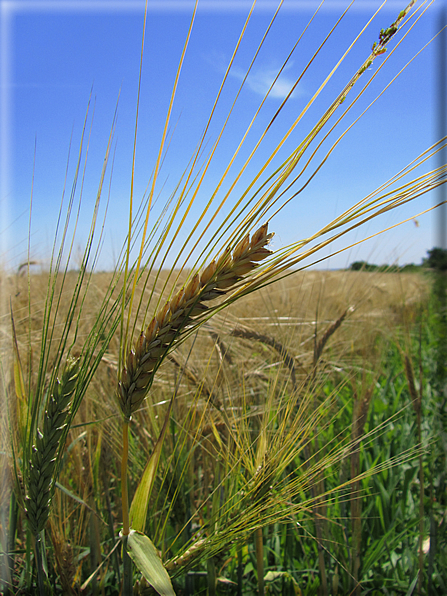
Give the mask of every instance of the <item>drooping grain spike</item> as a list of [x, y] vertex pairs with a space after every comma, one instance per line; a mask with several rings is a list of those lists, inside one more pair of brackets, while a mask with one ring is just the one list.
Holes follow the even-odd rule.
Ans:
[[259, 262], [272, 254], [266, 247], [273, 235], [268, 233], [268, 225], [264, 224], [250, 238], [248, 234], [238, 243], [232, 253], [228, 247], [217, 260], [213, 260], [200, 274], [196, 273], [183, 288], [178, 291], [158, 312], [138, 339], [133, 349], [129, 351], [117, 388], [117, 397], [123, 415], [127, 420], [138, 409], [150, 388], [155, 372], [176, 338], [193, 324], [201, 319], [210, 309], [205, 303], [225, 295], [249, 273], [257, 267]]

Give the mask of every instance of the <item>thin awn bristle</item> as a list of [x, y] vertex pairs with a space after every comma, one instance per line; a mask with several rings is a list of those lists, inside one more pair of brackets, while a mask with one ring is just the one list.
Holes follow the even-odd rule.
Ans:
[[29, 469], [29, 475], [25, 500], [27, 518], [32, 531], [36, 536], [44, 527], [49, 515], [49, 510], [54, 482], [54, 476], [56, 464], [56, 457], [62, 435], [65, 427], [71, 401], [75, 391], [79, 368], [79, 361], [75, 359], [69, 359], [61, 378], [56, 380], [56, 384], [53, 393], [49, 399], [47, 409], [45, 413], [42, 431], [37, 430], [37, 437], [36, 442], [33, 446]]
[[155, 372], [176, 337], [193, 323], [198, 321], [209, 309], [204, 303], [224, 296], [249, 273], [257, 267], [259, 262], [273, 253], [266, 246], [273, 235], [268, 233], [268, 224], [264, 224], [253, 234], [251, 241], [248, 234], [241, 240], [232, 252], [228, 248], [217, 261], [212, 261], [201, 274], [197, 274], [162, 307], [139, 337], [133, 349], [129, 351], [118, 385], [118, 400], [124, 417], [129, 419], [141, 404], [150, 388]]

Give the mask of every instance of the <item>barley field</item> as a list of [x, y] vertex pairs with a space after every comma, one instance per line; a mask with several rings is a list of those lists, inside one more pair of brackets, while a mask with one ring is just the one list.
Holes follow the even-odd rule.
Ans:
[[[106, 138], [96, 137], [95, 100], [91, 92], [82, 126], [72, 135], [59, 206], [40, 205], [39, 151], [35, 145], [26, 240], [26, 250], [0, 265], [0, 456], [0, 590], [3, 595], [235, 595], [364, 595], [429, 596], [447, 593], [446, 474], [446, 381], [447, 341], [445, 253], [436, 267], [429, 261], [407, 273], [395, 266], [378, 270], [322, 270], [314, 268], [371, 238], [381, 245], [382, 233], [406, 223], [417, 229], [419, 215], [443, 205], [444, 199], [428, 202], [447, 180], [446, 137], [427, 147], [416, 133], [419, 117], [398, 130], [392, 118], [385, 136], [378, 132], [390, 104], [394, 115], [418, 96], [406, 92], [405, 103], [385, 93], [439, 35], [424, 40], [433, 2], [404, 2], [392, 16], [379, 4], [362, 20], [344, 21], [354, 2], [328, 15], [317, 6], [290, 41], [287, 0], [259, 20], [255, 1], [232, 33], [233, 44], [206, 111], [194, 95], [194, 127], [176, 137], [176, 124], [199, 64], [188, 63], [188, 52], [210, 23], [199, 2], [193, 3], [183, 28], [161, 128], [147, 130], [148, 99], [143, 66], [145, 52], [162, 68], [167, 55], [145, 49], [145, 27], [158, 23], [145, 2], [131, 148], [127, 156], [128, 193], [123, 200], [119, 145], [115, 141], [119, 108], [115, 106]], [[260, 97], [252, 99], [255, 65], [273, 37], [290, 44]], [[47, 252], [36, 259], [34, 216], [55, 217]], [[411, 130], [411, 156], [402, 164], [380, 153], [396, 135], [403, 134], [396, 154], [409, 153], [404, 136]], [[113, 264], [102, 267], [106, 235], [117, 208], [119, 235], [114, 229]], [[349, 132], [369, 117], [372, 146]], [[302, 42], [298, 71], [284, 90], [294, 53]], [[374, 164], [396, 167], [385, 182]], [[357, 151], [372, 149], [359, 174]], [[91, 190], [90, 158], [97, 167], [97, 187]], [[172, 39], [173, 20], [165, 20], [165, 39]], [[407, 80], [420, 82], [425, 74], [420, 69]], [[301, 84], [310, 71], [312, 91]], [[219, 19], [212, 21], [216, 36], [222, 32]], [[338, 151], [343, 158], [334, 169], [332, 158]], [[156, 145], [141, 149], [140, 137]], [[104, 147], [98, 163], [96, 141]], [[115, 192], [114, 171], [122, 188]]]
[[[148, 396], [132, 414], [132, 432], [129, 448], [129, 494], [134, 494], [160, 436], [164, 436], [163, 447], [149, 492], [144, 530], [157, 547], [176, 594], [384, 594], [416, 593], [418, 573], [422, 576], [424, 594], [431, 565], [434, 594], [443, 591], [445, 551], [442, 540], [428, 548], [433, 522], [442, 534], [443, 514], [436, 505], [444, 499], [435, 471], [442, 458], [436, 436], [436, 395], [431, 386], [435, 377], [435, 327], [430, 273], [411, 274], [308, 270], [294, 273], [241, 300], [202, 326], [163, 361]], [[85, 593], [118, 594], [122, 580], [118, 534], [123, 520], [120, 500], [121, 416], [116, 387], [119, 345], [112, 337], [66, 436], [50, 509], [45, 541], [47, 573], [54, 593], [73, 594]], [[44, 322], [48, 272], [2, 277], [2, 286], [10, 295], [18, 350], [31, 341], [31, 361], [22, 364], [22, 374], [37, 375], [40, 333]], [[2, 557], [3, 580], [13, 593], [26, 593], [27, 544], [25, 520], [15, 500], [11, 482], [2, 482], [2, 520], [15, 524], [9, 554]], [[98, 306], [110, 288], [111, 273], [92, 274], [83, 307], [84, 315], [71, 338], [75, 358], [98, 317]], [[60, 290], [60, 308], [52, 323], [53, 343], [57, 346], [78, 275], [71, 271]], [[151, 587], [135, 574], [134, 594], [151, 594]], [[11, 419], [19, 426], [20, 405], [10, 408]], [[13, 369], [4, 370], [8, 384], [13, 385]], [[57, 355], [49, 350], [49, 371]], [[28, 308], [29, 282], [33, 303]], [[421, 539], [423, 556], [417, 555]]]

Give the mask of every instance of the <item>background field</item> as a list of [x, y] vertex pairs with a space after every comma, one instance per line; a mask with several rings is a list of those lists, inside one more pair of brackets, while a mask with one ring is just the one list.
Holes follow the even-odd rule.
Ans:
[[[442, 405], [437, 386], [437, 347], [439, 322], [432, 292], [433, 274], [300, 271], [255, 293], [215, 317], [165, 359], [148, 397], [131, 422], [130, 495], [135, 491], [149, 454], [154, 450], [171, 396], [175, 397], [146, 522], [146, 532], [160, 550], [178, 594], [417, 594], [443, 594], [446, 588], [445, 481]], [[68, 435], [48, 527], [46, 546], [50, 580], [56, 593], [79, 594], [81, 584], [101, 561], [105, 564], [87, 586], [87, 593], [118, 594], [120, 582], [119, 549], [111, 553], [121, 525], [119, 474], [121, 451], [121, 418], [115, 397], [118, 340], [113, 341], [99, 366]], [[11, 294], [19, 350], [36, 337], [33, 358], [37, 355], [48, 277], [43, 271], [30, 276], [32, 303], [28, 311], [27, 276], [2, 277], [4, 294]], [[16, 594], [26, 587], [24, 522], [8, 485], [2, 484], [2, 529], [7, 519], [15, 519], [9, 559], [3, 556], [3, 577], [9, 575]], [[75, 341], [84, 342], [109, 281], [109, 274], [93, 274]], [[54, 323], [55, 341], [77, 277], [69, 273], [62, 290], [60, 311]], [[150, 588], [137, 582], [136, 593], [151, 593]]]

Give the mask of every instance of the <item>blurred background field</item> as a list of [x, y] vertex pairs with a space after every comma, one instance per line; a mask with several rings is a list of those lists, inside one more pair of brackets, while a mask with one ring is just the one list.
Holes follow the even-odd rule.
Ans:
[[[178, 594], [441, 594], [446, 587], [445, 480], [442, 405], [436, 386], [438, 318], [432, 291], [434, 274], [310, 270], [296, 273], [246, 297], [215, 317], [169, 355], [161, 367], [147, 399], [133, 418], [130, 452], [131, 495], [156, 444], [171, 396], [175, 397], [145, 529], [162, 554]], [[112, 340], [70, 429], [51, 512], [47, 546], [49, 574], [62, 594], [79, 594], [81, 585], [102, 561], [103, 566], [87, 586], [87, 593], [118, 594], [120, 582], [119, 549], [112, 552], [121, 523], [118, 486], [121, 451], [121, 418], [115, 397], [118, 343]], [[28, 278], [20, 275], [1, 278], [4, 291], [12, 295], [12, 309], [19, 346], [36, 336], [36, 355], [49, 276], [44, 272], [30, 275], [32, 304], [28, 312]], [[12, 495], [3, 482], [2, 520], [17, 515], [10, 557], [1, 561], [18, 593], [24, 584], [24, 522]], [[111, 277], [97, 272], [91, 278], [76, 335], [81, 344], [88, 333]], [[68, 274], [61, 296], [60, 318], [63, 322], [65, 296], [72, 296], [76, 274]], [[152, 593], [143, 581], [137, 583], [136, 593]], [[371, 466], [379, 466], [379, 471], [370, 476]], [[54, 320], [55, 338], [60, 321]]]

